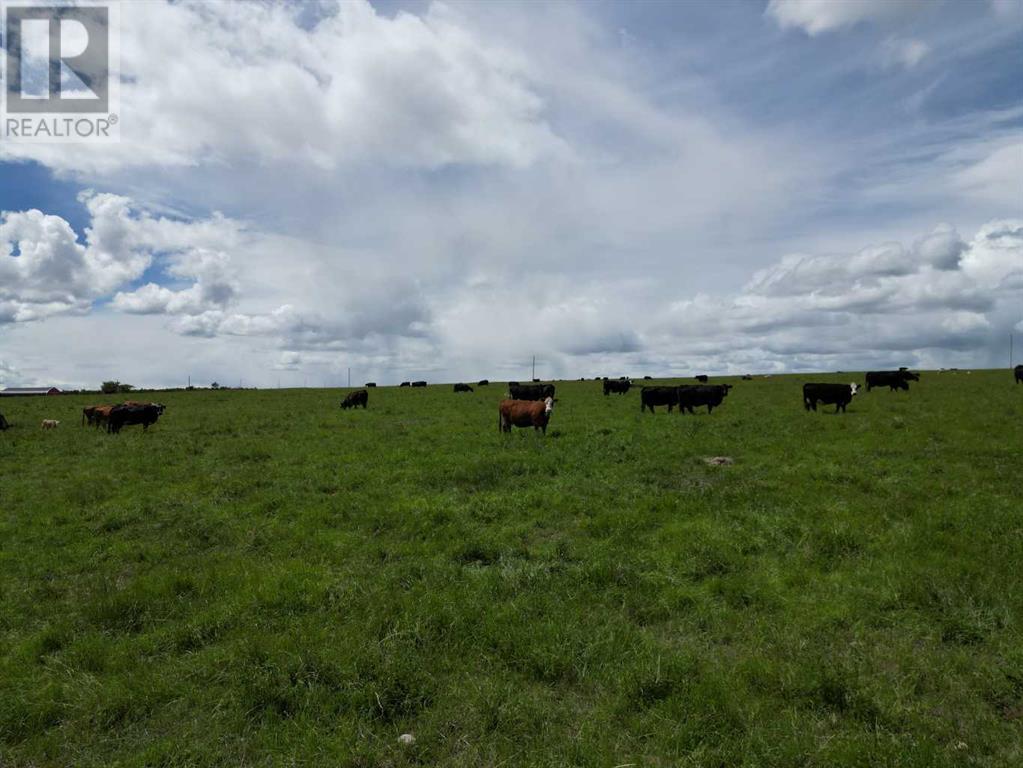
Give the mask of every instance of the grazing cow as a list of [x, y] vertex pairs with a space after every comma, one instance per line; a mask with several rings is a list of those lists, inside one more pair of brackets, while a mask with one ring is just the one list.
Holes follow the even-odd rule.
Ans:
[[360, 389], [347, 394], [340, 407], [346, 410], [350, 408], [361, 406], [365, 409], [368, 407], [368, 392], [364, 389]]
[[866, 388], [868, 392], [874, 387], [889, 386], [891, 392], [899, 389], [908, 391], [909, 388], [908, 381], [919, 381], [919, 375], [907, 370], [900, 370], [898, 371], [872, 371], [865, 374]]
[[1023, 365], [1017, 365], [1014, 369], [1014, 374], [1015, 384], [1023, 383]]
[[42, 429], [54, 429], [58, 427], [61, 421], [57, 420], [49, 419], [44, 419], [41, 423]]
[[88, 406], [82, 409], [82, 427], [87, 424], [91, 426], [94, 425], [96, 410], [105, 406]]
[[644, 375], [643, 378], [645, 380], [652, 380], [652, 377], [649, 375]]
[[840, 410], [845, 413], [846, 407], [857, 394], [860, 386], [855, 383], [845, 384], [823, 383], [806, 383], [803, 387], [803, 400], [805, 410], [817, 410], [818, 401], [823, 405], [832, 404], [836, 405], [835, 414]]
[[483, 380], [479, 380], [477, 386], [488, 386], [490, 382], [486, 379], [481, 379]]
[[414, 381], [411, 383], [411, 387], [416, 388], [424, 388], [428, 385], [426, 381], [421, 380], [419, 381]]
[[554, 404], [554, 398], [549, 396], [542, 401], [526, 401], [514, 399], [504, 399], [499, 404], [499, 431], [507, 433], [511, 431], [512, 426], [521, 427], [532, 427], [545, 433]]
[[412, 382], [406, 381], [402, 382], [401, 382], [399, 386], [402, 387], [410, 387]]
[[667, 406], [669, 414], [678, 402], [678, 388], [670, 386], [645, 386], [641, 388], [641, 414], [647, 407], [653, 414], [655, 411], [655, 406]]
[[631, 382], [629, 380], [619, 381], [606, 380], [602, 382], [603, 392], [605, 396], [612, 392], [620, 394], [624, 394], [628, 392], [631, 386]]
[[532, 381], [534, 383], [538, 383], [542, 380], [538, 378], [533, 378]]
[[10, 428], [10, 424], [3, 415], [4, 414], [0, 413], [0, 431], [4, 431]]
[[376, 382], [367, 382], [364, 386], [367, 388], [373, 388], [377, 387], [377, 386]]
[[117, 434], [123, 426], [141, 424], [145, 433], [149, 426], [156, 423], [160, 416], [160, 408], [155, 404], [130, 405], [122, 404], [113, 407], [110, 411], [107, 423], [107, 429], [109, 433]]
[[696, 375], [694, 378], [701, 383], [707, 383], [709, 377], [706, 375]]
[[535, 401], [540, 401], [549, 397], [553, 398], [555, 395], [555, 386], [551, 384], [515, 384], [509, 386], [509, 395], [512, 400]]
[[720, 406], [731, 389], [731, 385], [683, 385], [678, 387], [678, 404], [680, 414], [686, 411], [693, 415], [695, 407], [706, 405], [710, 414], [714, 407]]
[[753, 380], [753, 376], [750, 374], [746, 374], [741, 377], [743, 381], [749, 381]]
[[463, 392], [474, 392], [473, 387], [465, 383], [455, 383], [452, 390], [456, 393]]

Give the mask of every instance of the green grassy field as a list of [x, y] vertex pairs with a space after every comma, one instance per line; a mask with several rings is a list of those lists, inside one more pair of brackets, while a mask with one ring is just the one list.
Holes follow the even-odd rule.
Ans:
[[[925, 373], [908, 394], [877, 390], [854, 399], [847, 414], [804, 413], [799, 392], [803, 380], [862, 381], [862, 376], [789, 376], [741, 382], [713, 415], [640, 414], [638, 392], [603, 398], [599, 382], [558, 383], [558, 402], [546, 438], [527, 431], [499, 435], [496, 408], [503, 384], [456, 396], [449, 387], [371, 389], [369, 411], [339, 411], [340, 391], [180, 392], [151, 395], [169, 408], [147, 435], [135, 426], [114, 437], [78, 426], [79, 410], [97, 396], [0, 400], [13, 429], [0, 435], [0, 766], [922, 766], [1023, 766], [1023, 390], [1006, 370], [968, 374]], [[704, 456], [733, 456], [733, 466], [706, 466]], [[64, 421], [56, 432], [38, 429], [43, 417]]]

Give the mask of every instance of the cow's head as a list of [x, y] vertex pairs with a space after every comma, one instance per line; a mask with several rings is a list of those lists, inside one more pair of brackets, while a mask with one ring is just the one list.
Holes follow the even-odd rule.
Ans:
[[550, 414], [553, 409], [554, 405], [554, 398], [549, 396], [544, 400], [545, 409], [545, 413]]
[[850, 383], [849, 388], [850, 386], [850, 392], [851, 396], [857, 396], [860, 385], [856, 383]]

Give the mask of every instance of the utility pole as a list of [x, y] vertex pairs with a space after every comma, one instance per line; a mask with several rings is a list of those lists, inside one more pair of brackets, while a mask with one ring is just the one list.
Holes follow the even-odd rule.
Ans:
[[351, 369], [352, 368], [348, 367], [347, 372], [347, 385], [350, 389], [351, 385]]
[[532, 359], [532, 374], [531, 379], [535, 379], [535, 354]]
[[1013, 368], [1014, 356], [1013, 351], [1013, 346], [1014, 338], [1012, 333], [1010, 331], [1009, 338], [1009, 369]]

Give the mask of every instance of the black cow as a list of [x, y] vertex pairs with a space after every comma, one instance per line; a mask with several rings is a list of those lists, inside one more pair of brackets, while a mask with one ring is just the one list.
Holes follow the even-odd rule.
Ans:
[[489, 384], [489, 380], [485, 379], [479, 380], [477, 386], [488, 386]]
[[364, 389], [349, 392], [339, 406], [343, 409], [347, 409], [362, 406], [365, 410], [368, 406], [368, 392]]
[[645, 380], [652, 380], [652, 377], [649, 375], [644, 375], [643, 378]]
[[1, 412], [0, 415], [0, 431], [6, 430], [11, 427], [9, 423]]
[[694, 407], [707, 406], [709, 414], [714, 408], [721, 405], [724, 399], [728, 395], [731, 385], [683, 385], [678, 387], [678, 404], [680, 414], [687, 410], [690, 414], [694, 413]]
[[154, 404], [129, 405], [122, 404], [113, 407], [110, 412], [107, 427], [108, 432], [117, 434], [123, 426], [142, 424], [144, 433], [151, 424], [155, 424], [159, 419], [161, 411], [158, 405]]
[[620, 394], [626, 394], [629, 390], [631, 386], [631, 382], [629, 380], [619, 381], [606, 380], [602, 382], [603, 393], [606, 397], [610, 393], [614, 392]]
[[538, 383], [542, 380], [538, 378], [533, 378], [532, 381], [534, 383]]
[[749, 381], [753, 380], [753, 376], [749, 374], [746, 374], [741, 377], [743, 381]]
[[868, 392], [874, 387], [889, 386], [891, 392], [899, 389], [908, 391], [909, 388], [908, 381], [919, 381], [919, 375], [907, 370], [900, 370], [896, 371], [873, 371], [866, 373], [866, 388]]
[[378, 385], [374, 382], [367, 382], [364, 386], [367, 388], [374, 388]]
[[456, 393], [463, 392], [474, 392], [473, 388], [469, 385], [464, 383], [455, 383], [452, 390]]
[[654, 406], [667, 406], [669, 414], [678, 402], [678, 388], [671, 386], [645, 386], [641, 388], [641, 413], [649, 408], [651, 413], [655, 413]]
[[847, 406], [858, 392], [860, 386], [855, 383], [846, 384], [824, 383], [806, 383], [803, 387], [803, 400], [805, 410], [817, 410], [817, 403], [836, 405], [835, 414], [841, 409], [844, 413]]
[[702, 383], [707, 383], [709, 378], [707, 375], [697, 375], [693, 377], [698, 381]]
[[414, 388], [423, 388], [427, 386], [427, 381], [413, 381], [410, 385]]
[[401, 382], [399, 386], [402, 387], [410, 387], [411, 383], [412, 382], [406, 381], [402, 382]]
[[1017, 365], [1014, 369], [1014, 374], [1015, 384], [1023, 383], [1023, 365]]
[[555, 396], [555, 386], [552, 384], [527, 384], [523, 385], [519, 384], [509, 385], [509, 395], [511, 399], [531, 401], [545, 400], [546, 398]]

